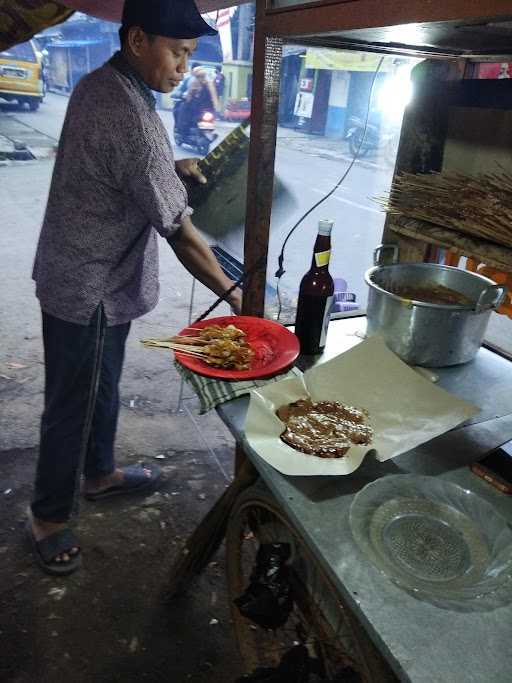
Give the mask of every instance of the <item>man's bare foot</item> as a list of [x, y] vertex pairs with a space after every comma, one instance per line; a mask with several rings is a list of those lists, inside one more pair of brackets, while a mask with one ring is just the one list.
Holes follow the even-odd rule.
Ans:
[[[59, 523], [47, 522], [30, 515], [30, 521], [34, 538], [38, 542], [46, 538], [52, 534], [67, 527], [68, 523]], [[72, 557], [76, 555], [80, 552], [80, 547], [74, 546], [67, 551], [56, 556], [53, 560], [57, 563], [66, 563], [70, 561]]]
[[[114, 486], [118, 486], [122, 484], [124, 480], [124, 473], [122, 469], [116, 468], [112, 474], [106, 476], [93, 479], [85, 479], [83, 487], [83, 492], [86, 494], [94, 494], [108, 489]], [[145, 467], [141, 469], [146, 477], [151, 478], [152, 474], [151, 470]]]

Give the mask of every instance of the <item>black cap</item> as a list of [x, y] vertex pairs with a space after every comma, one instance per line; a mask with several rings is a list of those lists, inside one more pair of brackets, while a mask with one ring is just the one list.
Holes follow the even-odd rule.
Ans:
[[194, 0], [125, 0], [122, 17], [122, 25], [128, 28], [132, 26], [139, 26], [147, 33], [179, 39], [190, 39], [205, 35], [214, 35], [218, 32], [204, 21], [196, 6]]

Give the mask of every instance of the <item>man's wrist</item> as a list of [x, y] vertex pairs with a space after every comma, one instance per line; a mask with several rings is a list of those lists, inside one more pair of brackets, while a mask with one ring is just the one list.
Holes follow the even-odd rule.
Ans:
[[238, 286], [226, 299], [227, 303], [234, 309], [237, 314], [241, 311], [242, 299], [242, 291]]

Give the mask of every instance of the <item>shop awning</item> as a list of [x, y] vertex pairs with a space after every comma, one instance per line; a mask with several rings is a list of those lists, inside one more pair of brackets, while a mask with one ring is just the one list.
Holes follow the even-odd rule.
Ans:
[[[58, 3], [45, 0], [11, 0], [0, 4], [0, 53], [15, 44], [24, 42], [45, 29], [67, 20], [76, 10], [101, 19], [113, 21], [120, 21], [122, 12], [123, 0], [68, 0]], [[202, 13], [210, 12], [237, 4], [242, 4], [250, 0], [239, 0], [235, 3], [230, 0], [197, 0], [197, 6]]]
[[63, 22], [71, 16], [74, 10], [61, 4], [44, 0], [12, 0], [0, 4], [0, 53], [13, 45], [26, 41], [42, 30]]
[[[307, 48], [305, 64], [305, 68], [367, 72], [374, 72], [382, 56], [374, 53], [341, 50], [325, 48]], [[380, 71], [383, 72], [390, 71], [393, 63], [393, 57], [384, 58]]]

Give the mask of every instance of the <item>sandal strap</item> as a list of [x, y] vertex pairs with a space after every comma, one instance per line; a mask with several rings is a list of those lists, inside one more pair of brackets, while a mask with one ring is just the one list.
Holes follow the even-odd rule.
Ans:
[[[148, 481], [156, 476], [159, 472], [159, 468], [155, 466], [149, 466], [145, 465], [132, 465], [124, 466], [121, 468], [124, 474], [124, 481], [121, 486], [124, 488], [129, 488]], [[145, 474], [144, 470], [150, 470], [150, 477]]]
[[45, 562], [48, 563], [52, 562], [57, 556], [70, 551], [74, 547], [80, 548], [78, 540], [76, 536], [71, 529], [65, 528], [52, 534], [41, 540], [36, 542], [37, 551]]

